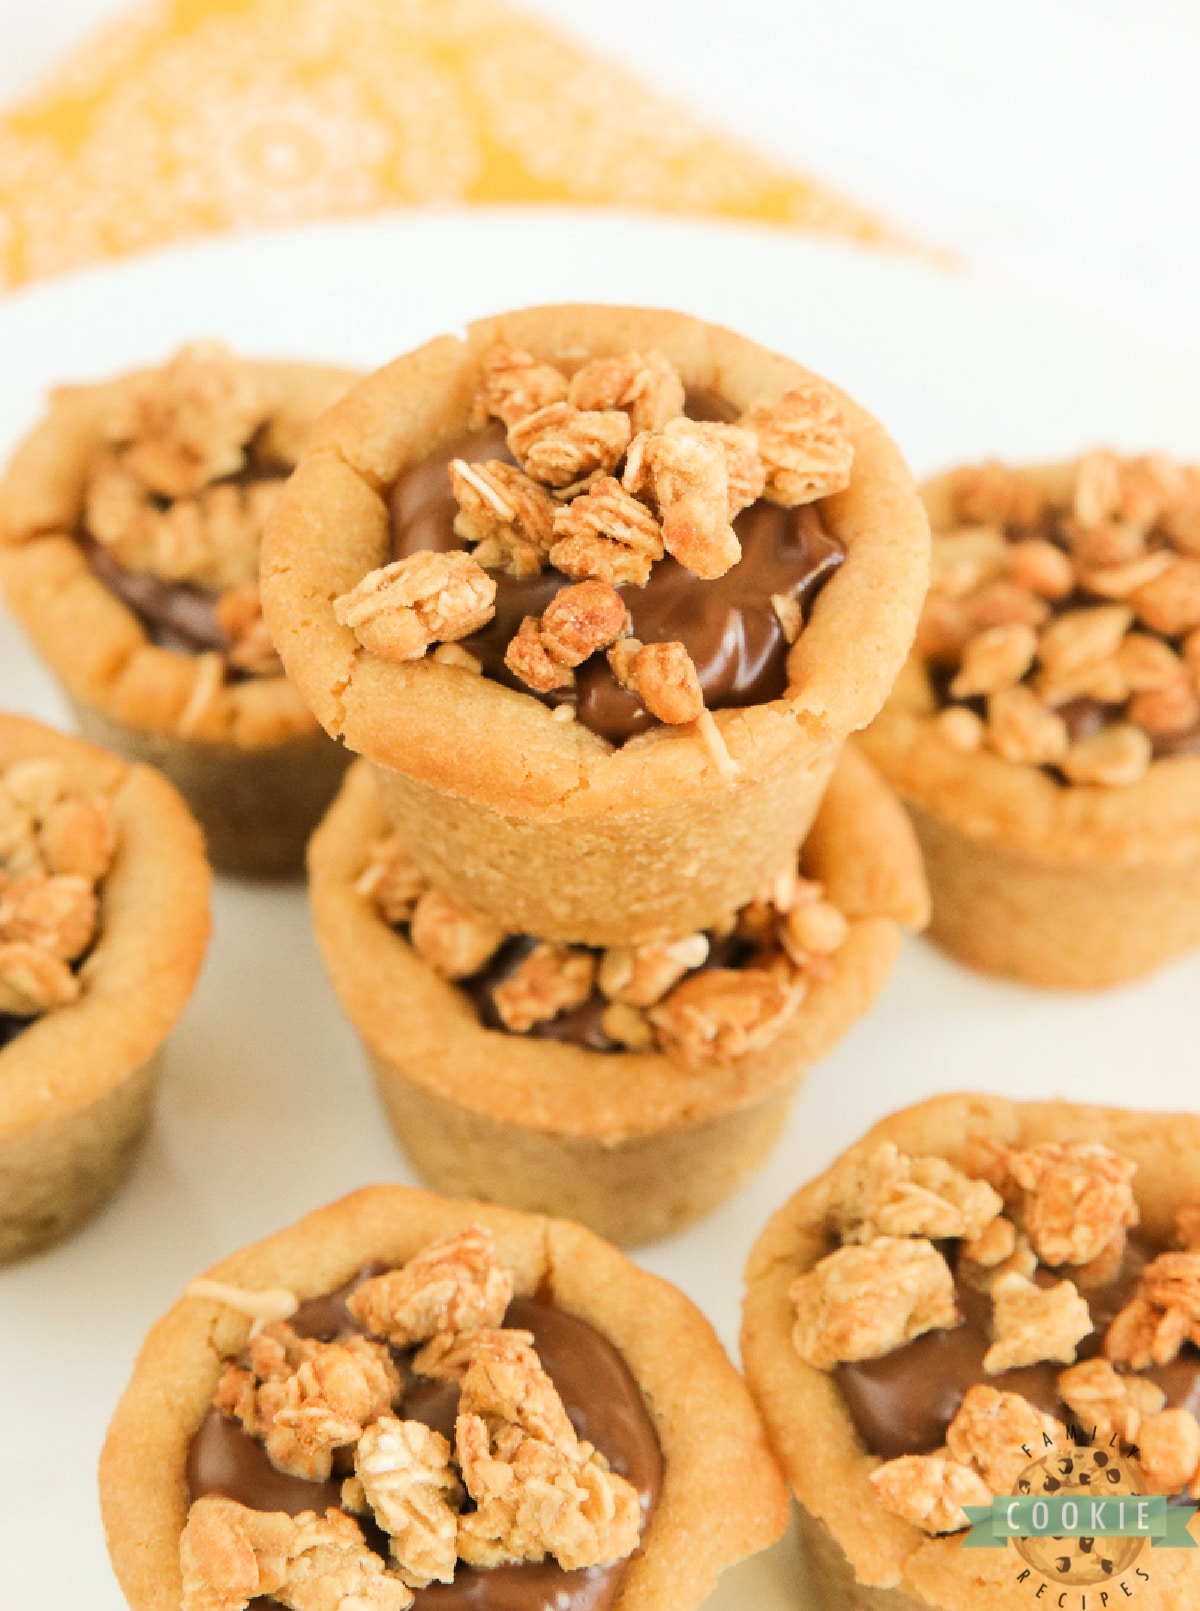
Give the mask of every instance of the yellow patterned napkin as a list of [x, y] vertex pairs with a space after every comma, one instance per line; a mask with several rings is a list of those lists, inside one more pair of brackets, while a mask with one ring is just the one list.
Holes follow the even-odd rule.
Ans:
[[889, 238], [881, 225], [823, 187], [771, 163], [649, 90], [632, 75], [498, 0], [150, 0], [89, 42], [31, 99], [0, 115], [0, 286], [24, 281], [201, 234], [419, 204], [532, 203], [599, 204], [780, 222], [864, 240]]

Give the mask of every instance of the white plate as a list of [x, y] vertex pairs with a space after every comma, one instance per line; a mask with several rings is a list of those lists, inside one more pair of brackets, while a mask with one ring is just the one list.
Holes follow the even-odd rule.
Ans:
[[[45, 387], [160, 357], [185, 338], [214, 334], [247, 351], [374, 364], [481, 313], [542, 300], [593, 299], [675, 305], [735, 326], [829, 373], [884, 419], [921, 472], [974, 455], [1056, 456], [1098, 441], [1200, 455], [1200, 373], [1193, 364], [991, 282], [776, 233], [584, 214], [509, 211], [386, 218], [177, 250], [33, 290], [0, 304], [0, 451], [35, 417]], [[112, 1207], [70, 1244], [0, 1275], [0, 1604], [4, 1611], [119, 1611], [123, 1603], [107, 1565], [94, 1491], [94, 1467], [105, 1425], [144, 1332], [192, 1275], [234, 1248], [367, 1181], [410, 1179], [379, 1112], [360, 1051], [327, 985], [312, 943], [302, 892], [223, 884], [216, 893], [216, 935], [197, 997], [173, 1040], [156, 1123], [130, 1183]], [[767, 1215], [877, 1116], [929, 1093], [965, 1087], [1184, 1108], [1197, 1100], [1199, 957], [1167, 970], [1146, 984], [1092, 998], [1037, 993], [976, 978], [914, 942], [879, 1008], [809, 1078], [773, 1159], [730, 1205], [691, 1232], [641, 1254], [639, 1261], [685, 1288], [735, 1351], [742, 1263]], [[787, 1544], [728, 1575], [712, 1606], [778, 1611], [803, 1603], [795, 1557]], [[64, 704], [8, 623], [0, 627], [0, 703], [62, 723]]]

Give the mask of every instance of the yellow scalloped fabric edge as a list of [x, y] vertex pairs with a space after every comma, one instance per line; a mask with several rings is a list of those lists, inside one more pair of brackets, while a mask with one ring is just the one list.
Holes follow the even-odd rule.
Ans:
[[153, 0], [111, 23], [70, 58], [35, 95], [0, 116], [0, 286], [10, 286], [153, 247], [219, 232], [431, 204], [541, 203], [609, 206], [780, 223], [868, 242], [900, 243], [884, 225], [827, 189], [764, 158], [648, 88], [637, 77], [540, 22], [493, 0]]

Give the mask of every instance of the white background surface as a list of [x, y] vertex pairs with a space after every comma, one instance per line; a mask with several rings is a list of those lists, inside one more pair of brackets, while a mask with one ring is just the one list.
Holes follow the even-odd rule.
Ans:
[[[526, 10], [540, 13], [639, 71], [651, 86], [691, 103], [708, 118], [845, 192], [907, 230], [1029, 285], [1083, 304], [1174, 344], [1200, 348], [1200, 7], [1194, 0], [904, 0], [604, 0], [524, 0]], [[132, 0], [0, 0], [0, 104], [35, 81], [98, 21], [128, 9]]]
[[[920, 472], [984, 452], [1053, 457], [1095, 441], [1186, 450], [1200, 440], [1200, 365], [980, 278], [947, 277], [915, 264], [748, 231], [514, 213], [374, 222], [185, 250], [44, 287], [0, 303], [0, 456], [34, 415], [44, 386], [160, 356], [183, 337], [208, 332], [246, 350], [373, 363], [472, 315], [522, 301], [573, 296], [672, 303], [738, 326], [832, 374], [885, 419]], [[0, 1611], [121, 1611], [104, 1552], [92, 1476], [105, 1425], [144, 1332], [198, 1270], [358, 1184], [410, 1178], [377, 1107], [359, 1046], [341, 1016], [313, 949], [302, 891], [219, 884], [214, 944], [195, 1000], [171, 1043], [157, 1121], [131, 1182], [112, 1207], [72, 1243], [0, 1275]], [[1042, 994], [976, 978], [914, 941], [879, 1007], [806, 1081], [784, 1139], [763, 1171], [724, 1209], [684, 1235], [639, 1254], [640, 1263], [676, 1281], [701, 1305], [733, 1352], [744, 1259], [769, 1213], [880, 1114], [935, 1091], [970, 1088], [1193, 1108], [1200, 1082], [1196, 1005], [1200, 956], [1138, 986], [1092, 998]], [[787, 1544], [732, 1572], [712, 1602], [713, 1611], [796, 1611], [798, 1565]], [[0, 704], [63, 722], [64, 706], [12, 626], [0, 620]], [[472, 267], [484, 257], [494, 265], [484, 286]]]

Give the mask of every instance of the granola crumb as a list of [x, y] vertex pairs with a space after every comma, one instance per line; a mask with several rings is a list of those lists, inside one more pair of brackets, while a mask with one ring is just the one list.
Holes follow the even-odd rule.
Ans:
[[952, 1274], [944, 1258], [928, 1239], [879, 1236], [863, 1244], [845, 1246], [826, 1256], [792, 1283], [788, 1293], [796, 1313], [792, 1342], [803, 1361], [819, 1370], [831, 1370], [837, 1363], [882, 1357], [929, 1330], [953, 1328], [959, 1321]]
[[554, 518], [553, 541], [549, 556], [552, 564], [575, 579], [591, 578], [614, 585], [644, 585], [650, 576], [652, 563], [664, 554], [661, 526], [649, 509], [630, 494], [613, 477], [603, 477], [588, 492], [559, 508]]
[[1067, 1444], [1066, 1428], [1053, 1416], [1043, 1413], [1018, 1393], [1000, 1391], [979, 1383], [968, 1390], [946, 1433], [947, 1448], [955, 1460], [976, 1470], [991, 1494], [1013, 1493], [1018, 1478], [1031, 1459], [1026, 1449], [1046, 1450]]
[[383, 1416], [365, 1429], [355, 1449], [355, 1471], [375, 1521], [389, 1537], [390, 1552], [400, 1577], [411, 1589], [426, 1588], [433, 1582], [452, 1583], [457, 1560], [457, 1531], [464, 1490], [451, 1465], [451, 1449], [446, 1437], [420, 1422]]
[[1141, 1423], [1138, 1435], [1138, 1462], [1152, 1492], [1171, 1495], [1194, 1487], [1200, 1462], [1200, 1424], [1192, 1413], [1183, 1408], [1173, 1408], [1147, 1415]]
[[121, 392], [104, 425], [106, 439], [119, 451], [121, 463], [153, 492], [169, 498], [190, 498], [211, 481], [239, 472], [245, 465], [247, 443], [268, 417], [269, 407], [253, 369], [215, 342], [198, 342], [183, 347], [166, 365], [131, 381]]
[[417, 897], [411, 916], [410, 938], [416, 953], [443, 978], [452, 981], [468, 978], [484, 967], [505, 940], [505, 931], [490, 919], [462, 907], [438, 888], [428, 887]]
[[365, 899], [374, 901], [385, 921], [394, 926], [408, 921], [418, 900], [428, 887], [428, 881], [407, 853], [399, 836], [390, 834], [372, 844], [367, 865], [355, 883], [355, 891]]
[[891, 1142], [883, 1141], [866, 1155], [851, 1154], [838, 1169], [831, 1191], [830, 1214], [846, 1242], [871, 1242], [880, 1237], [920, 1237], [935, 1240], [958, 1238], [971, 1242], [983, 1237], [1003, 1212], [1003, 1198], [985, 1181], [973, 1180], [940, 1157], [910, 1157]]
[[260, 1331], [249, 1343], [249, 1368], [228, 1364], [222, 1375], [212, 1404], [226, 1417], [240, 1421], [249, 1435], [260, 1438], [273, 1465], [281, 1472], [308, 1480], [329, 1481], [334, 1451], [357, 1443], [365, 1426], [390, 1408], [401, 1392], [400, 1378], [385, 1347], [356, 1335], [332, 1344], [298, 1336], [286, 1322], [277, 1322]]
[[655, 1005], [689, 972], [702, 966], [710, 952], [706, 934], [696, 933], [677, 941], [608, 949], [601, 960], [597, 978], [597, 985], [609, 1000], [640, 1008], [648, 1008]]
[[634, 662], [632, 684], [649, 713], [668, 725], [681, 725], [698, 720], [704, 709], [704, 699], [695, 665], [682, 642], [658, 642], [644, 645]]
[[505, 1027], [515, 1033], [526, 1033], [537, 1023], [548, 1021], [586, 1001], [593, 991], [597, 966], [595, 957], [589, 951], [564, 945], [538, 943], [512, 975], [499, 983], [493, 991], [493, 1003]]
[[953, 1460], [945, 1450], [928, 1455], [907, 1455], [887, 1462], [869, 1474], [869, 1478], [881, 1507], [934, 1536], [962, 1531], [970, 1525], [965, 1507], [971, 1505], [989, 1505], [992, 1493], [973, 1468]]
[[936, 727], [942, 738], [953, 748], [963, 753], [975, 753], [983, 748], [987, 730], [984, 721], [973, 711], [963, 706], [950, 705], [940, 711], [934, 719]]
[[466, 1361], [456, 1431], [456, 1451], [465, 1486], [477, 1506], [458, 1519], [457, 1554], [470, 1565], [489, 1569], [507, 1562], [551, 1558], [568, 1571], [616, 1561], [632, 1553], [640, 1540], [641, 1505], [633, 1484], [613, 1472], [592, 1445], [578, 1438], [552, 1383], [525, 1333], [485, 1330], [465, 1340]]
[[351, 1315], [373, 1335], [381, 1337], [392, 1347], [409, 1347], [445, 1332], [458, 1333], [499, 1325], [513, 1293], [512, 1277], [497, 1261], [494, 1237], [488, 1228], [475, 1224], [423, 1250], [402, 1267], [361, 1283], [346, 1301]]
[[180, 1541], [182, 1585], [181, 1611], [244, 1611], [251, 1601], [269, 1597], [291, 1611], [317, 1611], [326, 1606], [345, 1611], [406, 1611], [413, 1603], [412, 1592], [367, 1545], [356, 1521], [336, 1509], [320, 1518], [311, 1510], [297, 1515], [252, 1510], [231, 1499], [209, 1495], [192, 1503]]
[[1049, 1265], [1085, 1265], [1102, 1254], [1116, 1236], [1139, 1221], [1132, 1185], [1137, 1166], [1098, 1143], [1043, 1143], [1024, 1150], [1008, 1148], [1002, 1159], [1008, 1175], [1023, 1194], [1023, 1226], [1041, 1261]]
[[781, 979], [774, 973], [756, 967], [737, 970], [716, 968], [687, 977], [649, 1014], [663, 1050], [686, 1067], [702, 1070], [713, 1065], [725, 1066], [775, 1040], [797, 1010], [804, 994], [803, 980]]
[[729, 472], [723, 443], [710, 435], [691, 429], [686, 432], [643, 432], [631, 445], [623, 477], [624, 488], [635, 497], [644, 494], [657, 505], [665, 550], [687, 569], [703, 579], [713, 579], [726, 573], [741, 557], [741, 547], [729, 519]]
[[483, 382], [477, 399], [473, 419], [480, 426], [489, 418], [497, 418], [509, 428], [542, 408], [565, 400], [567, 393], [567, 378], [551, 365], [538, 363], [529, 353], [509, 344], [497, 343], [485, 353]]
[[619, 355], [595, 359], [584, 365], [571, 379], [567, 400], [582, 411], [599, 411], [622, 408], [628, 415], [633, 433], [662, 429], [669, 421], [684, 413], [685, 395], [683, 383], [676, 369], [664, 353], [653, 348], [644, 355], [632, 350]]
[[983, 1359], [984, 1369], [990, 1376], [1047, 1360], [1074, 1363], [1077, 1344], [1093, 1330], [1089, 1307], [1072, 1282], [1065, 1280], [1044, 1288], [1019, 1273], [1009, 1272], [992, 1286], [994, 1341]]
[[461, 551], [415, 553], [370, 572], [355, 588], [333, 600], [336, 621], [349, 628], [364, 647], [384, 659], [403, 662], [421, 658], [432, 644], [466, 637], [486, 624], [493, 616], [497, 582], [470, 557]]
[[854, 454], [842, 411], [830, 387], [813, 380], [788, 390], [773, 404], [758, 404], [746, 411], [739, 423], [753, 431], [766, 471], [766, 496], [789, 508], [831, 495], [849, 486]]
[[602, 1013], [601, 1026], [605, 1035], [611, 1040], [631, 1052], [649, 1052], [654, 1049], [655, 1041], [654, 1032], [643, 1010], [620, 1002], [610, 1002]]
[[1140, 781], [1146, 774], [1153, 759], [1152, 744], [1148, 735], [1140, 728], [1128, 723], [1121, 723], [1104, 729], [1071, 745], [1061, 760], [1062, 769], [1073, 783], [1102, 785], [1108, 787], [1130, 786]]
[[470, 464], [458, 458], [449, 463], [450, 484], [459, 507], [453, 529], [462, 540], [478, 545], [472, 556], [478, 565], [493, 569], [503, 569], [515, 576], [536, 575], [541, 569], [552, 543], [556, 506], [544, 488], [510, 464], [496, 460]]
[[1095, 1358], [1082, 1361], [1059, 1375], [1058, 1395], [1079, 1420], [1083, 1428], [1097, 1445], [1108, 1443], [1114, 1438], [1127, 1445], [1136, 1445], [1143, 1418], [1159, 1413], [1165, 1403], [1164, 1391], [1150, 1380], [1133, 1374], [1118, 1374], [1108, 1360]]
[[571, 486], [597, 472], [609, 476], [623, 457], [631, 439], [630, 417], [620, 410], [583, 411], [564, 401], [553, 403], [523, 417], [508, 429], [508, 446], [525, 473], [534, 480], [559, 490]]

